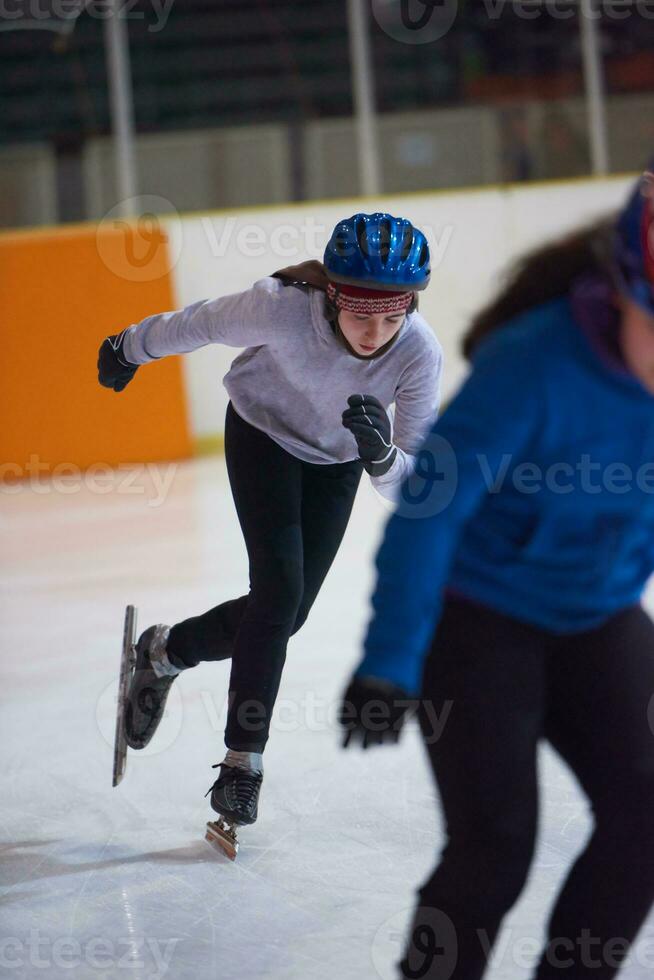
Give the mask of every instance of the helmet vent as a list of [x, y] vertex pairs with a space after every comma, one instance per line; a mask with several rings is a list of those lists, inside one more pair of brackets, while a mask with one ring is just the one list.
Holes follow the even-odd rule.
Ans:
[[380, 224], [380, 255], [383, 266], [387, 263], [391, 248], [391, 221], [384, 218]]
[[413, 242], [413, 228], [411, 224], [408, 224], [404, 232], [401, 255], [402, 261], [406, 261], [409, 255]]
[[370, 256], [367, 234], [366, 222], [360, 218], [356, 224], [356, 231], [357, 241], [362, 254], [368, 257]]
[[340, 233], [335, 237], [334, 244], [334, 249], [336, 253], [340, 256], [345, 256], [347, 253], [347, 249], [346, 236]]
[[423, 267], [428, 261], [429, 257], [429, 252], [428, 243], [424, 242], [421, 249], [418, 264], [419, 267]]

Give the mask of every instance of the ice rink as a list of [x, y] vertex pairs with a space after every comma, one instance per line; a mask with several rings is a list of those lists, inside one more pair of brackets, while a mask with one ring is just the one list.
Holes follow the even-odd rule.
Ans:
[[[407, 732], [399, 748], [341, 752], [333, 719], [336, 700], [358, 655], [372, 581], [371, 560], [387, 509], [364, 479], [346, 539], [307, 625], [291, 644], [269, 746], [258, 824], [241, 832], [241, 853], [233, 865], [202, 839], [211, 812], [204, 794], [215, 778], [210, 765], [222, 759], [228, 664], [206, 664], [184, 674], [173, 687], [167, 716], [148, 750], [129, 754], [126, 778], [117, 790], [111, 787], [113, 725], [123, 612], [127, 601], [138, 606], [140, 629], [155, 621], [174, 622], [242, 593], [246, 586], [246, 557], [220, 457], [197, 462], [60, 478], [57, 486], [39, 479], [3, 491], [0, 498], [3, 545], [1, 735], [3, 749], [1, 974], [14, 978], [212, 978], [216, 980], [392, 980], [415, 889], [432, 867], [443, 840], [435, 797], [415, 728]], [[540, 844], [527, 889], [503, 927], [488, 980], [528, 980], [549, 905], [570, 862], [590, 829], [586, 806], [568, 773], [546, 749], [542, 752], [543, 811]], [[652, 918], [623, 976], [627, 980], [647, 980], [654, 972], [654, 922]]]

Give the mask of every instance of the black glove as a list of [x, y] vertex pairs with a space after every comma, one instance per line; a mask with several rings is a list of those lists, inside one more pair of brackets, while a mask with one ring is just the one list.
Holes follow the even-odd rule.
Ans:
[[401, 688], [389, 682], [372, 677], [355, 677], [351, 681], [342, 698], [338, 719], [343, 731], [343, 748], [360, 739], [364, 750], [371, 745], [387, 743], [397, 743], [403, 726], [410, 713], [415, 714], [419, 702], [412, 698]]
[[124, 337], [126, 330], [117, 335], [112, 335], [105, 339], [100, 347], [97, 364], [98, 368], [98, 379], [100, 384], [117, 392], [122, 391], [131, 380], [139, 367], [129, 362], [123, 352]]
[[390, 469], [395, 459], [397, 451], [392, 442], [392, 434], [390, 418], [378, 399], [370, 395], [355, 394], [348, 398], [349, 408], [343, 412], [342, 421], [343, 426], [351, 431], [356, 439], [360, 458], [367, 472], [374, 476], [381, 476]]

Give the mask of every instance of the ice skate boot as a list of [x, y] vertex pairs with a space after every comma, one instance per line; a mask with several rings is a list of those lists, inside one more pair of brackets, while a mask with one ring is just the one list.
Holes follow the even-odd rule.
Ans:
[[166, 648], [170, 627], [160, 624], [147, 629], [142, 633], [135, 647], [135, 663], [126, 698], [124, 715], [125, 739], [128, 746], [134, 749], [142, 749], [149, 743], [163, 715], [165, 704], [171, 685], [182, 668], [169, 659]]
[[239, 846], [236, 834], [238, 826], [253, 824], [257, 820], [259, 795], [263, 777], [263, 766], [260, 754], [229, 751], [224, 762], [211, 767], [220, 769], [220, 775], [206, 795], [211, 794], [211, 808], [220, 815], [220, 820], [207, 823], [206, 840], [221, 848], [231, 860], [235, 859]]

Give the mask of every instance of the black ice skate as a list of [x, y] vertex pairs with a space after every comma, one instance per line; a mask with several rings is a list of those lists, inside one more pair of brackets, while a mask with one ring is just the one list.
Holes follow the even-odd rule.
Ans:
[[165, 648], [170, 628], [160, 624], [148, 628], [140, 637], [136, 646], [136, 658], [134, 671], [130, 683], [125, 706], [125, 735], [127, 743], [131, 748], [142, 749], [148, 744], [154, 734], [163, 715], [166, 700], [172, 683], [181, 670], [169, 661]]
[[211, 767], [216, 768], [220, 767], [220, 775], [206, 795], [211, 791], [211, 808], [221, 816], [218, 821], [207, 823], [206, 840], [219, 846], [231, 860], [235, 859], [239, 845], [236, 835], [236, 829], [240, 826], [253, 824], [257, 820], [259, 795], [263, 777], [263, 771], [239, 765], [232, 765], [224, 762]]
[[136, 609], [128, 605], [126, 613], [118, 699], [113, 784], [118, 785], [125, 772], [127, 746], [136, 749], [143, 749], [152, 737], [162, 717], [167, 696], [173, 681], [181, 669], [170, 662], [165, 648], [170, 628], [161, 624], [148, 628], [135, 644], [136, 626]]

